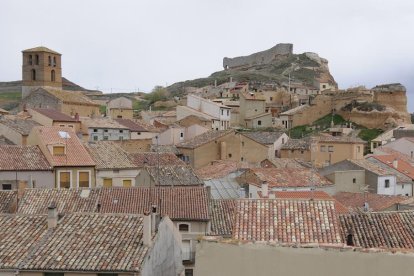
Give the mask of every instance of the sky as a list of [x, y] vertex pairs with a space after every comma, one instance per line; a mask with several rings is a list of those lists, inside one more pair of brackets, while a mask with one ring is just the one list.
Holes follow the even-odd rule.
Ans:
[[294, 53], [315, 52], [329, 61], [330, 70], [341, 89], [362, 85], [370, 88], [378, 84], [399, 82], [406, 86], [410, 112], [414, 111], [414, 1], [404, 0], [312, 0], [292, 0], [288, 1], [268, 0], [117, 0], [0, 0], [0, 81], [21, 80], [21, 50], [42, 45], [62, 53], [63, 76], [85, 88], [102, 90], [107, 93], [137, 91], [149, 92], [156, 85], [168, 85], [181, 81], [207, 76], [216, 71], [222, 70], [222, 58], [246, 55], [270, 48], [278, 43], [294, 43]]

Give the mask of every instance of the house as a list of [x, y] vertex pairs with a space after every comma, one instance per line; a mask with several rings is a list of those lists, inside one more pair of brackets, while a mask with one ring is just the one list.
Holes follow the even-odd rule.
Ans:
[[78, 116], [76, 114], [72, 117], [58, 111], [54, 109], [39, 108], [37, 109], [28, 109], [28, 113], [31, 115], [31, 119], [44, 126], [51, 126], [64, 127], [73, 128], [76, 133], [80, 132], [81, 127], [81, 123]]
[[390, 129], [381, 134], [375, 138], [371, 140], [370, 148], [371, 152], [374, 152], [374, 149], [381, 146], [385, 145], [390, 142], [392, 142], [401, 137], [395, 138], [394, 133], [396, 130], [397, 132], [403, 130], [414, 130], [414, 125], [412, 124], [407, 124], [405, 125], [401, 125], [395, 128]]
[[373, 150], [374, 154], [378, 155], [382, 154], [384, 150], [392, 150], [400, 153], [404, 155], [408, 158], [414, 159], [414, 138], [412, 137], [404, 137], [398, 139], [394, 141], [389, 142], [386, 144], [380, 147], [378, 147]]
[[[214, 161], [219, 160], [229, 160], [239, 162], [257, 163], [258, 164], [265, 159], [269, 158], [269, 153], [274, 157], [274, 152], [271, 147], [274, 147], [273, 137], [275, 139], [278, 134], [270, 134], [265, 131], [262, 137], [260, 133], [252, 134], [251, 135], [254, 139], [233, 130], [228, 130], [224, 131], [210, 131], [197, 136], [190, 140], [179, 144], [175, 147], [181, 152], [180, 157], [194, 168], [198, 169], [209, 164]], [[280, 137], [281, 142], [284, 138]], [[272, 144], [265, 144], [272, 142]]]
[[255, 93], [252, 92], [248, 93], [240, 93], [240, 97], [239, 102], [240, 105], [239, 110], [239, 123], [238, 125], [243, 127], [252, 129], [257, 128], [264, 128], [272, 126], [272, 114], [267, 112], [266, 111], [266, 103], [265, 99], [258, 96], [257, 97]]
[[238, 177], [237, 180], [242, 187], [248, 188], [248, 192], [249, 198], [268, 197], [269, 192], [278, 191], [302, 191], [321, 190], [326, 192], [329, 194], [333, 194], [334, 186], [330, 181], [313, 170], [308, 168], [253, 168], [248, 170]]
[[136, 178], [140, 171], [135, 165], [124, 150], [118, 145], [110, 141], [102, 141], [98, 142], [90, 142], [84, 143], [85, 147], [96, 164], [95, 171], [96, 169], [96, 187], [129, 187], [136, 186]]
[[35, 127], [31, 132], [28, 138], [28, 144], [38, 146], [54, 170], [55, 188], [61, 188], [90, 187], [95, 187], [95, 163], [87, 151], [84, 147], [74, 131], [70, 128], [50, 127]]
[[280, 150], [280, 156], [281, 158], [292, 159], [300, 159], [307, 162], [311, 162], [312, 158], [312, 154], [311, 150], [314, 143], [310, 137], [305, 137], [307, 138], [297, 139], [290, 139], [283, 145], [282, 146]]
[[124, 119], [132, 119], [133, 115], [132, 100], [129, 99], [125, 97], [121, 97], [110, 100], [107, 105], [107, 109], [106, 113], [110, 118], [115, 119], [121, 118]]
[[17, 190], [19, 187], [19, 183], [27, 187], [52, 188], [55, 186], [53, 169], [44, 155], [38, 146], [0, 146], [0, 190]]
[[412, 195], [412, 186], [411, 179], [395, 170], [380, 164], [374, 160], [358, 159], [348, 159], [322, 169], [319, 172], [334, 183], [336, 192], [352, 192], [356, 193], [365, 191], [385, 195]]
[[153, 138], [153, 144], [166, 145], [176, 145], [182, 142], [190, 140], [197, 136], [209, 131], [209, 129], [196, 124], [187, 127], [183, 127], [178, 125], [170, 125], [167, 129], [163, 131]]
[[[94, 275], [105, 273], [128, 275], [158, 275], [161, 271], [166, 272], [170, 275], [179, 275], [183, 270], [183, 266], [179, 263], [181, 242], [180, 235], [167, 217], [163, 217], [157, 228], [151, 225], [151, 215], [84, 213], [70, 213], [60, 218], [55, 208], [51, 206], [47, 215], [0, 215], [0, 242], [3, 246], [0, 262], [0, 273], [8, 275], [17, 271], [21, 275], [45, 274], [50, 272], [62, 274], [77, 274]], [[157, 259], [158, 263], [154, 263], [153, 259]], [[82, 229], [75, 232], [74, 229]]]
[[17, 116], [13, 116], [4, 116], [0, 118], [0, 134], [15, 145], [27, 145], [27, 138], [32, 128], [36, 126], [40, 126], [40, 124], [33, 120], [26, 118], [22, 118]]
[[227, 130], [230, 126], [231, 108], [225, 106], [200, 97], [195, 95], [189, 94], [187, 97], [187, 106], [177, 106], [177, 120], [180, 120], [188, 116], [193, 115], [201, 117], [210, 120], [211, 122], [212, 129], [219, 130]]
[[108, 141], [125, 140], [129, 140], [131, 136], [129, 128], [124, 126], [120, 124], [114, 120], [107, 118], [89, 118], [83, 117], [85, 118], [81, 118], [82, 124], [82, 132], [85, 136], [84, 141]]
[[146, 166], [141, 170], [139, 172], [136, 178], [136, 186], [146, 187], [163, 186], [180, 186], [203, 185], [204, 183], [198, 177], [190, 166], [186, 165], [175, 165], [171, 166], [166, 165], [162, 166]]
[[269, 148], [268, 149], [268, 157], [269, 159], [273, 159], [279, 157], [280, 157], [280, 150], [284, 144], [288, 142], [289, 138], [290, 137], [286, 135], [286, 133], [274, 131], [274, 132], [257, 131], [255, 132], [246, 132], [241, 134], [248, 138], [249, 138], [260, 144], [264, 145]]
[[15, 213], [17, 209], [18, 197], [17, 191], [8, 191], [0, 190], [0, 214], [4, 214]]
[[337, 192], [333, 197], [352, 212], [365, 212], [394, 211], [412, 209], [413, 207], [412, 203], [413, 199], [405, 196], [396, 195], [383, 195], [372, 193], [365, 193]]
[[184, 127], [188, 127], [196, 124], [200, 126], [204, 127], [208, 129], [212, 129], [211, 120], [206, 119], [200, 116], [192, 115], [190, 115], [176, 121], [176, 125], [177, 124]]
[[45, 87], [41, 87], [30, 92], [27, 97], [23, 98], [22, 102], [22, 106], [26, 108], [33, 109], [42, 109], [40, 108], [53, 109], [57, 110], [60, 112], [70, 116], [77, 114], [82, 117], [92, 117], [100, 115], [99, 108], [100, 105], [96, 103], [91, 100], [81, 92], [77, 91], [67, 91], [56, 88]]
[[305, 104], [306, 105], [300, 105], [279, 114], [279, 118], [282, 122], [282, 124], [285, 128], [286, 129], [290, 129], [299, 125], [299, 121], [301, 120], [303, 116], [307, 116], [305, 111], [309, 108], [309, 105]]
[[127, 127], [129, 130], [131, 138], [129, 138], [134, 140], [138, 139], [142, 140], [147, 139], [151, 139], [159, 134], [160, 130], [152, 126], [145, 123], [141, 120], [121, 119], [115, 119], [116, 122], [123, 126]]

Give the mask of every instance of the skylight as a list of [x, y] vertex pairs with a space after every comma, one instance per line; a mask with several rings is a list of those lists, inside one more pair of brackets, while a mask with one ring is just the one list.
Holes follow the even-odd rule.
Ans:
[[60, 137], [66, 139], [67, 139], [71, 138], [69, 134], [65, 131], [58, 131]]

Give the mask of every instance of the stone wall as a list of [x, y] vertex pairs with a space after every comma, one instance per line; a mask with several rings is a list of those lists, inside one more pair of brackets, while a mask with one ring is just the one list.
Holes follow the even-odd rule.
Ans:
[[404, 113], [387, 110], [382, 112], [378, 111], [373, 111], [369, 112], [359, 111], [354, 108], [351, 112], [339, 110], [337, 113], [342, 116], [345, 120], [349, 120], [359, 125], [364, 126], [368, 128], [376, 128], [385, 129], [396, 126], [402, 124], [410, 124], [410, 118], [408, 113]]
[[244, 56], [232, 58], [225, 57], [223, 60], [223, 65], [224, 69], [231, 69], [241, 67], [247, 67], [262, 64], [268, 64], [279, 57], [279, 56], [283, 56], [293, 54], [293, 44], [287, 43], [278, 44], [270, 49], [252, 54], [248, 56]]

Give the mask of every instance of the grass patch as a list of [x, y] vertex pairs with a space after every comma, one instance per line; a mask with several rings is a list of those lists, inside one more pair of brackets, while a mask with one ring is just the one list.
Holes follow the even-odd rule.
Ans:
[[20, 101], [21, 99], [21, 92], [1, 92], [0, 95], [0, 100], [9, 101]]
[[305, 125], [301, 126], [297, 126], [289, 130], [289, 134], [290, 138], [299, 139], [304, 137], [312, 133], [314, 131], [312, 130], [311, 130], [309, 126]]
[[358, 137], [365, 141], [369, 142], [375, 138], [383, 132], [381, 129], [363, 129], [359, 132]]

